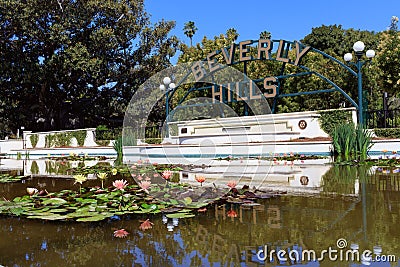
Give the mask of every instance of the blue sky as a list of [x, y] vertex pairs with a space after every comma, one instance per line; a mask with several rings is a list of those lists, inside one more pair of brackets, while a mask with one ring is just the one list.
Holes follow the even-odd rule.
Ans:
[[188, 45], [190, 41], [183, 33], [184, 24], [188, 21], [194, 21], [198, 29], [193, 39], [193, 44], [200, 42], [204, 36], [211, 38], [222, 33], [232, 27], [236, 29], [240, 35], [238, 41], [250, 39], [258, 39], [259, 33], [265, 30], [271, 32], [273, 39], [299, 40], [311, 32], [312, 28], [324, 25], [331, 25], [335, 24], [342, 25], [345, 30], [351, 28], [378, 32], [385, 30], [389, 26], [392, 15], [400, 17], [400, 0], [376, 1], [343, 0], [319, 1], [312, 0], [296, 1], [286, 1], [250, 0], [246, 1], [206, 0], [172, 0], [168, 1], [156, 0], [145, 0], [146, 11], [151, 14], [151, 20], [155, 22], [163, 19], [176, 21], [176, 27], [172, 32]]

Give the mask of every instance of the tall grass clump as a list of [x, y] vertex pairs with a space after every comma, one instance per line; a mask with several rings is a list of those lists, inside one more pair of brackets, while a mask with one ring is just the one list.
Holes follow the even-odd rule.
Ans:
[[370, 149], [372, 145], [372, 136], [371, 132], [359, 125], [356, 127], [352, 124], [346, 123], [338, 125], [333, 131], [332, 134], [334, 153], [336, 155], [342, 157], [347, 160], [351, 157], [356, 157], [360, 159], [367, 159], [367, 154]]
[[117, 157], [116, 162], [118, 163], [122, 163], [123, 155], [123, 150], [122, 137], [120, 136], [114, 141], [113, 146], [114, 149], [117, 153]]

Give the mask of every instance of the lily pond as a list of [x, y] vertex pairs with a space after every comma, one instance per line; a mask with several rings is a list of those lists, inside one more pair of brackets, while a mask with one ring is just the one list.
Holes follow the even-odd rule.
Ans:
[[397, 162], [357, 165], [335, 165], [328, 158], [228, 159], [215, 160], [211, 165], [185, 166], [159, 164], [139, 161], [127, 166], [116, 166], [113, 160], [104, 158], [78, 159], [65, 157], [30, 160], [0, 159], [0, 266], [287, 266], [400, 266], [400, 170]]

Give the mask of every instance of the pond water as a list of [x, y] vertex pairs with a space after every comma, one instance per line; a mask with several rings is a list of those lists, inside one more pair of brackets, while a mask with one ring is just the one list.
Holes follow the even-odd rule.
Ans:
[[[241, 206], [236, 204], [210, 205], [205, 212], [196, 212], [196, 217], [181, 219], [167, 219], [162, 214], [154, 215], [135, 215], [94, 223], [54, 222], [5, 217], [0, 217], [0, 265], [9, 266], [280, 266], [284, 265], [327, 266], [359, 266], [363, 264], [373, 266], [399, 266], [400, 248], [400, 230], [399, 226], [400, 204], [400, 176], [397, 169], [365, 168], [319, 165], [320, 168], [306, 164], [291, 173], [283, 173], [278, 169], [274, 172], [288, 177], [283, 184], [280, 176], [278, 189], [287, 188], [288, 194], [257, 201], [259, 206]], [[18, 195], [24, 195], [27, 187], [40, 185], [50, 191], [73, 187], [73, 180], [64, 178], [56, 179], [48, 177], [34, 177], [22, 183], [0, 184], [0, 196], [9, 199]], [[367, 249], [393, 260], [391, 256], [395, 257], [394, 262], [370, 262], [354, 259], [346, 260], [346, 252], [358, 247], [360, 254]], [[296, 256], [296, 252], [315, 251], [316, 257], [321, 259], [315, 261], [306, 259], [300, 262], [282, 262], [272, 251], [286, 251], [286, 255]], [[211, 176], [213, 171], [196, 169], [182, 174], [185, 179], [189, 179], [196, 171]], [[321, 257], [322, 252], [329, 249], [337, 251], [338, 260], [330, 260], [328, 253]], [[125, 229], [129, 234], [124, 238], [113, 237], [116, 229]], [[143, 230], [138, 227], [148, 218], [153, 224], [151, 229]], [[308, 170], [307, 183], [304, 183], [304, 175]], [[263, 261], [264, 251], [269, 255]]]

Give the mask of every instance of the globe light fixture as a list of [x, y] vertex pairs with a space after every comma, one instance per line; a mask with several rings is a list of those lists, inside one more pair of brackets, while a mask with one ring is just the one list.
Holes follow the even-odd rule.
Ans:
[[365, 54], [365, 56], [370, 60], [364, 61], [361, 60], [363, 56], [363, 52], [365, 48], [365, 44], [361, 41], [358, 41], [354, 43], [353, 48], [354, 51], [356, 56], [356, 60], [355, 62], [351, 62], [353, 58], [353, 57], [352, 53], [346, 53], [343, 57], [345, 61], [354, 66], [357, 68], [357, 73], [353, 72], [353, 74], [357, 76], [358, 84], [358, 121], [360, 125], [364, 124], [364, 119], [363, 115], [364, 111], [367, 107], [363, 107], [363, 99], [362, 78], [362, 74], [361, 70], [363, 65], [370, 61], [375, 55], [375, 51], [373, 50], [367, 50]]
[[375, 51], [373, 50], [367, 50], [366, 53], [367, 58], [371, 58], [375, 57]]
[[[169, 111], [169, 102], [170, 92], [174, 91], [174, 90], [176, 87], [175, 83], [173, 83], [170, 77], [164, 77], [162, 81], [162, 84], [160, 84], [159, 89], [163, 92], [164, 92], [166, 99], [165, 105], [166, 111], [166, 118], [168, 121]], [[167, 127], [167, 131], [166, 132], [168, 133], [168, 124]]]
[[163, 80], [164, 85], [168, 86], [171, 82], [171, 78], [167, 77], [164, 77]]
[[347, 62], [352, 60], [352, 54], [350, 53], [346, 53], [344, 56], [344, 60]]
[[357, 41], [355, 44], [354, 42], [353, 49], [355, 52], [362, 52], [364, 50], [365, 46], [363, 42], [361, 41]]

